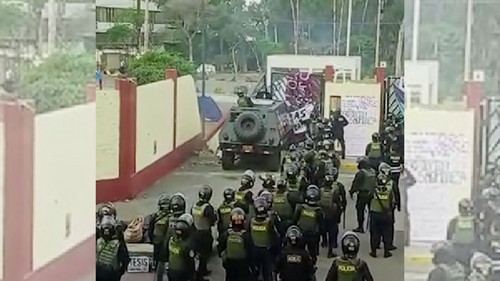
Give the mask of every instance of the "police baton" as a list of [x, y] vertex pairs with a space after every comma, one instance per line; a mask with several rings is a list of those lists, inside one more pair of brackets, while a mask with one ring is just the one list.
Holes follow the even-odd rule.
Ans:
[[344, 209], [343, 212], [342, 216], [343, 215], [342, 221], [343, 229], [346, 229], [346, 209]]

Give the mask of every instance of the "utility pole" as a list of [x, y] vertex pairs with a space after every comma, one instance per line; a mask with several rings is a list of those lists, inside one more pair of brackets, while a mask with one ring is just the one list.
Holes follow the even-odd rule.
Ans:
[[[201, 21], [202, 31], [201, 29], [202, 35], [202, 55], [201, 61], [202, 65], [202, 85], [201, 89], [202, 93], [202, 97], [206, 97], [206, 71], [205, 67], [206, 63], [206, 23], [205, 4], [205, 0], [200, 0], [201, 2]], [[203, 123], [201, 124], [202, 128], [202, 134], [203, 138], [205, 138], [206, 130], [205, 122], [205, 118], [203, 113], [202, 111], [200, 115], [202, 119], [201, 122]]]
[[48, 0], [48, 32], [48, 53], [49, 55], [54, 53], [56, 48], [57, 28], [57, 20], [56, 1], [54, 0]]
[[336, 45], [337, 43], [337, 38], [336, 33], [337, 35], [336, 28], [337, 30], [336, 15], [336, 10], [337, 2], [336, 0], [332, 0], [333, 9], [332, 10], [333, 14], [332, 18], [333, 22], [333, 39], [332, 44], [333, 42], [332, 49], [332, 55], [337, 55]]
[[149, 0], [145, 0], [145, 8], [144, 27], [144, 52], [147, 52], [149, 48], [149, 37], [150, 33], [149, 16]]
[[350, 54], [350, 42], [351, 32], [352, 18], [352, 14], [353, 2], [354, 1], [350, 0], [348, 2], [348, 16], [347, 29], [346, 48], [346, 56], [349, 56]]
[[380, 26], [381, 22], [381, 18], [382, 12], [381, 14], [382, 6], [382, 0], [378, 0], [377, 23], [376, 21], [376, 37], [375, 56], [375, 68], [377, 68], [379, 67], [380, 39], [381, 28]]
[[466, 33], [465, 47], [464, 62], [464, 81], [469, 81], [471, 77], [470, 78], [471, 64], [472, 35], [473, 13], [473, 0], [468, 0], [467, 5], [467, 12]]
[[414, 0], [414, 12], [413, 24], [412, 45], [412, 55], [411, 57], [412, 61], [417, 61], [418, 57], [418, 47], [419, 33], [420, 13], [420, 0]]

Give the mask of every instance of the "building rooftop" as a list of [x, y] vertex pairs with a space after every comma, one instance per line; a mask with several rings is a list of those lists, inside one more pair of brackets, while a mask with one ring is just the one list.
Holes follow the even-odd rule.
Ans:
[[[95, 7], [112, 8], [122, 8], [120, 9], [136, 8], [136, 5], [137, 1], [135, 0], [96, 0], [95, 5], [97, 6]], [[152, 11], [161, 11], [157, 4], [156, 5], [153, 1], [149, 1], [149, 10]], [[145, 1], [141, 0], [141, 9], [145, 9], [146, 3]]]

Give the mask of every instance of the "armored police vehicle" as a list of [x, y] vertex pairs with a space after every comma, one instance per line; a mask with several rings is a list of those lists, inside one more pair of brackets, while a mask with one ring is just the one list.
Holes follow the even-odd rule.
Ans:
[[282, 163], [282, 151], [288, 147], [293, 136], [293, 128], [292, 123], [287, 112], [286, 106], [283, 101], [264, 99], [255, 99], [251, 105], [243, 107], [235, 106], [231, 108], [229, 117], [222, 127], [219, 133], [219, 147], [222, 153], [222, 169], [228, 170], [233, 168], [236, 160], [242, 161], [246, 161], [252, 158], [263, 164], [258, 166], [266, 167], [271, 171], [275, 172], [279, 170]]

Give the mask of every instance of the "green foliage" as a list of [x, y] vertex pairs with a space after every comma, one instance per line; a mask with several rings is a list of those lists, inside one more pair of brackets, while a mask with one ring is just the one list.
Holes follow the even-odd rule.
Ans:
[[91, 54], [60, 53], [49, 57], [43, 61], [40, 65], [28, 68], [22, 71], [20, 89], [19, 93], [22, 98], [34, 100], [37, 112], [42, 113], [72, 106], [86, 102], [86, 87], [88, 83], [92, 82], [93, 73], [95, 70], [95, 57]]
[[129, 71], [131, 76], [136, 78], [138, 85], [141, 85], [159, 81], [164, 79], [166, 69], [172, 68], [177, 70], [179, 75], [194, 75], [196, 67], [193, 64], [177, 53], [152, 51], [147, 53], [146, 53], [139, 58], [132, 60], [129, 66]]
[[136, 31], [128, 24], [122, 23], [118, 23], [120, 24], [116, 24], [112, 27], [106, 31], [107, 38], [110, 43], [120, 43], [124, 44], [126, 43], [130, 43], [136, 35]]
[[11, 36], [16, 34], [20, 31], [21, 27], [26, 26], [26, 22], [29, 16], [17, 7], [13, 5], [5, 4], [0, 2], [0, 36]]

